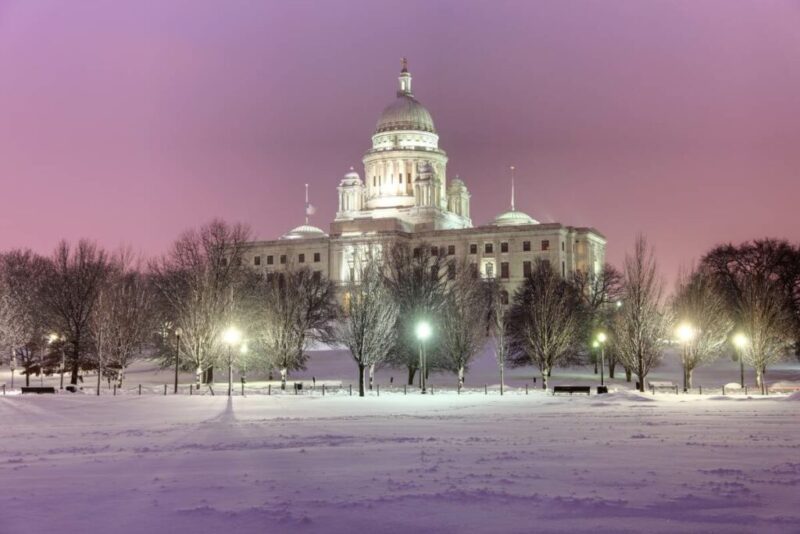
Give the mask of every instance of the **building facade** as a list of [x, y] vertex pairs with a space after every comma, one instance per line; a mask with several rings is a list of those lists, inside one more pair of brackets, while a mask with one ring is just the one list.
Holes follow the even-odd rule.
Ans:
[[308, 223], [310, 207], [307, 201], [305, 224], [293, 229], [278, 239], [250, 243], [245, 261], [269, 275], [294, 267], [306, 267], [341, 284], [359, 276], [357, 265], [369, 255], [379, 255], [383, 248], [393, 242], [406, 242], [413, 246], [423, 243], [454, 259], [456, 264], [469, 263], [485, 278], [497, 278], [511, 293], [538, 262], [547, 262], [564, 277], [577, 270], [598, 272], [604, 262], [606, 239], [593, 228], [574, 227], [556, 223], [540, 223], [525, 213], [516, 209], [514, 197], [514, 170], [512, 166], [510, 210], [497, 216], [487, 224], [474, 226], [470, 214], [470, 194], [464, 182], [457, 177], [447, 180], [447, 154], [439, 147], [439, 139], [430, 113], [414, 96], [411, 85], [412, 79], [404, 60], [395, 100], [383, 110], [372, 137], [372, 144], [363, 157], [363, 177], [352, 169], [340, 180], [338, 187], [338, 210], [328, 233]]

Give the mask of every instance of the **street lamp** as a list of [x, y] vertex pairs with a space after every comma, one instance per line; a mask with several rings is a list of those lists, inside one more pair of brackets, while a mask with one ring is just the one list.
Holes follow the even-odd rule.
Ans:
[[231, 325], [223, 334], [223, 340], [228, 346], [228, 396], [232, 396], [232, 350], [233, 346], [240, 344], [242, 337], [241, 331]]
[[174, 395], [178, 393], [179, 368], [180, 356], [180, 341], [182, 334], [182, 327], [177, 327], [174, 332], [176, 338], [175, 359], [174, 391]]
[[682, 345], [682, 359], [684, 375], [683, 379], [684, 385], [683, 389], [685, 393], [688, 389], [688, 370], [687, 365], [689, 345], [696, 335], [695, 329], [689, 323], [683, 323], [676, 329], [677, 336]]
[[416, 326], [416, 336], [420, 343], [420, 358], [421, 380], [422, 394], [426, 394], [426, 374], [427, 366], [425, 341], [431, 336], [432, 330], [430, 324], [426, 321], [422, 320]]
[[733, 343], [737, 350], [739, 360], [740, 364], [740, 384], [743, 389], [745, 387], [744, 378], [744, 367], [743, 358], [742, 358], [744, 350], [749, 343], [749, 341], [746, 335], [740, 332], [735, 334], [733, 338]]
[[598, 343], [600, 347], [601, 357], [600, 366], [600, 370], [601, 386], [604, 386], [604, 365], [605, 367], [604, 358], [604, 350], [605, 344], [607, 340], [607, 335], [603, 332], [599, 332], [596, 337], [596, 343]]

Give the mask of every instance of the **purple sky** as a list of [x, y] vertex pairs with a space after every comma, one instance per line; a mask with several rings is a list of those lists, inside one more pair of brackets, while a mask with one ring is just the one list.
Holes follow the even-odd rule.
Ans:
[[0, 0], [0, 249], [25, 246], [48, 253], [60, 238], [90, 237], [111, 248], [125, 243], [147, 254], [162, 253], [179, 232], [217, 216], [249, 223], [258, 238], [273, 238], [303, 221], [303, 183], [311, 183], [312, 202], [320, 209], [312, 222], [326, 229], [336, 209], [335, 185], [351, 164], [358, 169], [380, 111], [394, 98], [400, 56], [408, 56], [416, 95], [431, 111], [449, 159], [449, 178], [459, 174], [471, 190], [473, 222], [481, 225], [508, 206], [508, 164], [518, 166], [517, 206], [539, 220], [595, 226], [609, 238], [608, 259], [618, 265], [638, 232], [646, 234], [657, 248], [664, 272], [670, 277], [717, 242], [772, 235], [800, 241], [800, 2], [759, 0], [481, 2], [447, 1], [127, 1]]

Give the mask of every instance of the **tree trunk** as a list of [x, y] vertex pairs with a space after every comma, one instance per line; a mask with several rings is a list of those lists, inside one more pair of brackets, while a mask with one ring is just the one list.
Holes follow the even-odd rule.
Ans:
[[77, 358], [72, 362], [71, 371], [71, 373], [70, 384], [78, 386], [77, 385], [78, 383], [79, 365]]
[[371, 364], [369, 367], [369, 390], [372, 391], [373, 389], [374, 382], [374, 378], [375, 364]]
[[626, 367], [624, 367], [626, 378], [626, 382], [630, 383], [632, 380], [632, 371], [630, 368]]
[[611, 379], [615, 378], [615, 372], [616, 362], [614, 358], [609, 358], [608, 363], [609, 378]]
[[203, 371], [201, 365], [197, 365], [195, 371], [195, 385], [199, 387], [202, 382]]
[[464, 384], [464, 367], [463, 365], [458, 368], [458, 386], [459, 388], [463, 388]]
[[686, 371], [686, 376], [687, 386], [689, 390], [691, 390], [693, 386], [693, 369], [689, 367]]
[[500, 388], [501, 396], [504, 392], [504, 365], [501, 361], [499, 368], [500, 366]]
[[550, 369], [548, 368], [543, 368], [541, 371], [542, 385], [542, 389], [545, 390], [548, 388], [548, 379], [550, 375]]
[[756, 366], [756, 384], [760, 389], [762, 395], [766, 394], [767, 390], [765, 379], [765, 366]]
[[360, 398], [365, 396], [365, 376], [364, 378], [366, 368], [363, 364], [359, 363], [358, 366], [359, 394]]
[[25, 383], [26, 387], [29, 387], [30, 385], [30, 372], [28, 371], [26, 371], [25, 376]]
[[281, 389], [284, 390], [286, 389], [286, 385], [288, 374], [288, 369], [284, 367], [280, 369], [281, 383]]
[[414, 384], [414, 380], [416, 372], [416, 368], [411, 366], [407, 366], [408, 372], [408, 381], [407, 385], [409, 386], [413, 386]]
[[96, 395], [100, 397], [101, 381], [101, 376], [102, 374], [101, 369], [98, 365], [97, 376]]
[[638, 364], [637, 375], [639, 379], [639, 392], [645, 392], [644, 385], [644, 381], [645, 377], [643, 359], [641, 352], [638, 355]]

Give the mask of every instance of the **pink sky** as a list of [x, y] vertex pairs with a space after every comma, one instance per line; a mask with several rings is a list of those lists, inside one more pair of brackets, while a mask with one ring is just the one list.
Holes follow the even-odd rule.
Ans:
[[431, 111], [449, 159], [449, 178], [459, 174], [471, 190], [473, 222], [483, 224], [508, 206], [508, 165], [518, 166], [517, 206], [539, 220], [594, 226], [608, 237], [608, 260], [618, 265], [640, 231], [656, 246], [664, 273], [670, 277], [716, 243], [770, 236], [800, 239], [800, 2], [759, 0], [480, 2], [452, 1], [359, 2], [183, 1], [0, 1], [0, 249], [27, 246], [47, 254], [61, 238], [89, 237], [110, 248], [124, 243], [151, 255], [163, 252], [179, 232], [216, 216], [249, 223], [258, 238], [274, 238], [303, 221], [303, 183], [311, 183], [312, 202], [320, 209], [312, 222], [326, 229], [336, 210], [335, 185], [352, 164], [358, 169], [379, 113], [394, 97], [400, 56], [408, 56], [417, 96]]

